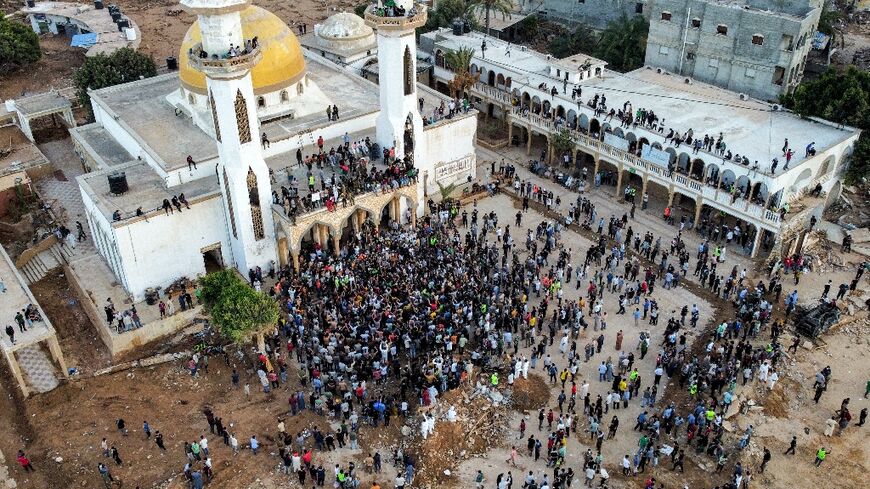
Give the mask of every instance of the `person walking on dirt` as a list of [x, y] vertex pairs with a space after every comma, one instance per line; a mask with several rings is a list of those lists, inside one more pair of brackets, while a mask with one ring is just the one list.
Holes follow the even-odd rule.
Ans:
[[784, 455], [788, 455], [790, 453], [794, 455], [795, 453], [797, 442], [797, 437], [793, 435], [792, 439], [791, 439], [789, 448], [784, 452]]
[[123, 465], [122, 460], [120, 457], [119, 452], [115, 446], [113, 445], [111, 448], [111, 456], [115, 463], [119, 466]]
[[760, 467], [759, 472], [760, 473], [764, 473], [767, 464], [768, 464], [772, 457], [770, 450], [766, 447], [764, 447], [763, 452], [763, 460]]
[[99, 473], [103, 479], [104, 483], [106, 487], [110, 487], [115, 480], [112, 475], [107, 466], [102, 463], [98, 463], [98, 469]]
[[27, 456], [26, 456], [24, 451], [19, 450], [17, 456], [17, 462], [21, 465], [25, 472], [30, 471], [35, 472], [35, 468], [32, 466], [31, 462]]
[[155, 434], [155, 442], [158, 447], [166, 452], [166, 448], [164, 444], [163, 437], [163, 436], [158, 429]]
[[814, 464], [815, 464], [816, 467], [820, 467], [820, 466], [824, 461], [826, 457], [830, 452], [825, 447], [821, 447], [817, 452]]

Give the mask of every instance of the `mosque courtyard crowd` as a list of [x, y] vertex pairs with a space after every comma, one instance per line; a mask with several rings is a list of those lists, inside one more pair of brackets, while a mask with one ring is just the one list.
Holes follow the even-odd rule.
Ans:
[[[252, 426], [232, 425], [218, 409], [204, 408], [200, 420], [201, 436], [167, 447], [162, 433], [142, 419], [142, 436], [157, 450], [168, 450], [190, 488], [200, 489], [220, 475], [225, 460], [248, 455], [275, 469], [291, 487], [380, 488], [416, 487], [421, 453], [399, 447], [360, 453], [361, 439], [392, 423], [410, 426], [416, 436], [427, 436], [441, 421], [417, 415], [418, 408], [435, 405], [446, 391], [481, 381], [495, 389], [510, 389], [516, 380], [537, 374], [551, 387], [551, 398], [541, 400], [543, 408], [523, 418], [492, 446], [514, 445], [497, 476], [474, 471], [459, 482], [460, 487], [547, 489], [618, 486], [613, 478], [632, 478], [647, 489], [683, 487], [655, 480], [656, 471], [683, 472], [691, 459], [715, 467], [710, 489], [749, 489], [773, 458], [786, 458], [824, 470], [826, 458], [838, 456], [825, 446], [811, 447], [814, 459], [798, 460], [795, 436], [788, 451], [764, 448], [761, 460], [740, 459], [755, 431], [750, 424], [734, 435], [725, 430], [725, 414], [740, 408], [738, 394], [747, 389], [776, 390], [784, 357], [796, 352], [799, 339], [788, 333], [783, 317], [798, 304], [798, 290], [789, 283], [790, 268], [779, 268], [759, 279], [715, 252], [727, 237], [705, 238], [674, 224], [672, 236], [657, 235], [642, 223], [661, 218], [650, 213], [611, 215], [590, 199], [567, 191], [560, 196], [569, 209], [570, 221], [537, 212], [530, 203], [542, 203], [541, 190], [524, 182], [516, 194], [516, 215], [500, 212], [508, 196], [500, 195], [465, 206], [429, 202], [429, 213], [414, 226], [392, 222], [377, 228], [370, 220], [335, 253], [311, 242], [300, 259], [300, 270], [251, 271], [250, 277], [281, 305], [282, 317], [265, 339], [265, 351], [253, 353], [224, 371], [238, 396], [266, 396], [273, 402], [286, 403], [286, 415]], [[109, 487], [114, 483], [113, 468], [124, 464], [117, 440], [128, 437], [127, 420], [117, 419], [115, 440], [103, 438], [95, 471]], [[866, 406], [854, 418], [847, 398], [828, 424], [832, 435], [864, 425]], [[323, 419], [317, 427], [294, 432], [286, 427], [303, 411]], [[188, 363], [191, 375], [208, 377], [208, 354], [195, 354]], [[819, 372], [812, 387], [818, 402], [835, 372], [829, 366]], [[38, 470], [22, 451], [18, 458], [23, 470]], [[836, 303], [844, 296], [828, 297], [828, 287], [820, 299]], [[502, 165], [501, 176], [515, 176], [514, 168]], [[860, 281], [864, 266], [855, 272]]]

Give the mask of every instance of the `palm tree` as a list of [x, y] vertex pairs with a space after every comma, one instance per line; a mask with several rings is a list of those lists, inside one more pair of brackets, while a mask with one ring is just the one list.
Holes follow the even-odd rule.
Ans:
[[490, 13], [492, 12], [501, 14], [503, 19], [510, 17], [514, 7], [513, 0], [469, 0], [468, 5], [468, 9], [470, 12], [477, 13], [484, 12], [485, 16], [485, 31], [489, 36], [490, 32]]
[[453, 51], [448, 51], [445, 56], [445, 62], [455, 74], [449, 85], [453, 97], [461, 97], [466, 91], [470, 87], [478, 81], [480, 74], [470, 74], [470, 65], [475, 52], [473, 48], [461, 47], [457, 50]]
[[642, 16], [627, 17], [624, 13], [620, 18], [608, 24], [601, 36], [594, 54], [598, 58], [606, 61], [611, 69], [623, 72], [631, 71], [643, 65], [645, 56], [645, 50], [649, 24]]

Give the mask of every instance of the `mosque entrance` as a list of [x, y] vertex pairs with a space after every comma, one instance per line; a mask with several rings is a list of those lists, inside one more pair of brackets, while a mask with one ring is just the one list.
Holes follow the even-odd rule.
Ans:
[[206, 273], [211, 273], [223, 269], [224, 267], [220, 244], [217, 243], [200, 250], [203, 257]]

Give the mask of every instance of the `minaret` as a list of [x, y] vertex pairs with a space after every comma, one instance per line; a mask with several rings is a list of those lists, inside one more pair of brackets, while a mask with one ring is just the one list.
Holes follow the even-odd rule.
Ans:
[[243, 53], [247, 40], [243, 39], [240, 12], [250, 6], [250, 0], [181, 0], [182, 8], [197, 16], [201, 32], [202, 44], [194, 47], [189, 59], [191, 66], [206, 75], [209, 101], [214, 122], [220, 162], [217, 170], [224, 203], [235, 266], [245, 277], [249, 269], [259, 266], [267, 271], [271, 261], [277, 261], [277, 246], [271, 206], [271, 193], [269, 173], [262, 154], [256, 103], [251, 77], [251, 70], [261, 59], [260, 47], [230, 58], [228, 54], [233, 46]]
[[[396, 147], [396, 156], [403, 156], [411, 151], [406, 151], [404, 136], [409, 117], [415, 141], [422, 140], [422, 120], [418, 108], [418, 97], [416, 87], [416, 46], [415, 29], [424, 25], [427, 19], [426, 5], [415, 4], [414, 0], [395, 0], [396, 6], [404, 8], [406, 12], [401, 16], [392, 11], [393, 16], [387, 16], [388, 12], [383, 10], [383, 0], [379, 0], [378, 8], [374, 11], [371, 6], [365, 12], [365, 23], [377, 31], [380, 110], [376, 123], [377, 140], [379, 145], [384, 148]], [[414, 153], [418, 154], [419, 145], [415, 145]], [[414, 8], [414, 16], [408, 15]]]

